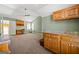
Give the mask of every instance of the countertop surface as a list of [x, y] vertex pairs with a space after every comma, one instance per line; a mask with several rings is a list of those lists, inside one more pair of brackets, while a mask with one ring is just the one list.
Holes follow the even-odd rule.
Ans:
[[62, 35], [66, 35], [71, 36], [72, 40], [70, 41], [77, 42], [79, 43], [79, 34], [72, 33], [68, 33], [60, 32], [44, 32], [46, 33], [57, 34]]

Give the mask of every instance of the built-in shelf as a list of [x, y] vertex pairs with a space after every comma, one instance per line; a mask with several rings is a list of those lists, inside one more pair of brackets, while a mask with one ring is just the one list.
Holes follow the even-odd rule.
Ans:
[[17, 27], [16, 31], [16, 35], [23, 34], [24, 32], [24, 27], [23, 29], [24, 25], [24, 21], [20, 20], [17, 20], [16, 23], [16, 27]]
[[24, 29], [20, 29], [22, 30], [16, 30], [16, 35], [23, 34], [24, 34]]
[[17, 20], [16, 22], [16, 26], [24, 26], [24, 21], [20, 20]]

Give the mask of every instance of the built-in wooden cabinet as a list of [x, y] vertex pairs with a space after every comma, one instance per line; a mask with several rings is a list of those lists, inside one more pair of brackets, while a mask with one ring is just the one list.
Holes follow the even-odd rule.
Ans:
[[54, 12], [52, 16], [53, 18], [53, 20], [60, 21], [58, 20], [64, 19], [64, 12], [65, 11], [62, 10]]
[[51, 42], [50, 46], [51, 44], [51, 51], [55, 52], [56, 53], [60, 53], [60, 36], [57, 34], [51, 34], [50, 36]]
[[19, 29], [21, 30], [16, 30], [16, 35], [23, 34], [24, 34], [24, 29]]
[[[19, 27], [23, 27], [24, 25], [24, 21], [20, 20], [16, 20], [16, 27], [18, 28]], [[24, 28], [20, 28], [22, 29], [16, 29], [16, 35], [23, 34], [24, 32]]]
[[[79, 54], [79, 42], [75, 42], [75, 39], [73, 39], [73, 37], [69, 35], [63, 35], [61, 36], [61, 53], [64, 53], [64, 54]], [[78, 38], [77, 38], [78, 39]], [[74, 41], [73, 41], [74, 40]]]
[[70, 53], [70, 42], [65, 40], [61, 40], [61, 49], [60, 47], [61, 51], [62, 54], [66, 54]]
[[[59, 35], [47, 33], [44, 33], [45, 37], [44, 35], [44, 47], [48, 49], [53, 52], [58, 53], [60, 53], [60, 38], [57, 36]], [[46, 34], [46, 35], [45, 36], [45, 34]], [[46, 36], [47, 36], [47, 37], [46, 38]]]
[[61, 12], [62, 11], [57, 11], [59, 12], [54, 12], [53, 15], [53, 19], [60, 20], [62, 19]]
[[66, 54], [70, 53], [71, 41], [72, 37], [68, 35], [61, 35], [61, 42], [60, 43], [61, 47], [60, 50], [61, 48], [61, 52], [62, 54]]
[[65, 11], [65, 18], [68, 19], [79, 18], [79, 5], [75, 5], [77, 6], [73, 6], [69, 8], [65, 9], [64, 13]]
[[52, 17], [54, 18], [52, 19], [57, 21], [59, 20], [63, 20], [67, 19], [65, 20], [70, 19], [74, 19], [79, 18], [79, 5], [76, 5], [65, 9], [59, 10], [53, 13]]
[[48, 49], [53, 52], [57, 53], [58, 55], [58, 53], [65, 54], [79, 54], [79, 42], [75, 42], [75, 38], [73, 41], [73, 37], [71, 35], [67, 35], [61, 34], [63, 35], [59, 34], [54, 34], [48, 33], [44, 33], [44, 47]]
[[24, 26], [24, 21], [18, 20], [16, 22], [17, 27], [18, 26]]
[[73, 54], [79, 54], [79, 42], [73, 42], [71, 43], [71, 47], [70, 50], [71, 48], [70, 53]]
[[50, 34], [49, 33], [45, 33], [44, 36], [44, 43], [45, 41], [44, 45], [46, 45], [44, 47], [48, 49], [50, 49], [50, 39], [49, 41], [50, 37]]

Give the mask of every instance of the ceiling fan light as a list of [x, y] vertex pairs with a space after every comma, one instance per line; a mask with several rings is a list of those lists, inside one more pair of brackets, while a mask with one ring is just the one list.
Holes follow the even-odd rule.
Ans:
[[26, 7], [25, 10], [27, 10]]
[[27, 10], [25, 7], [25, 16], [31, 16], [28, 14], [26, 14], [26, 10]]
[[27, 16], [31, 16], [29, 15], [24, 15]]

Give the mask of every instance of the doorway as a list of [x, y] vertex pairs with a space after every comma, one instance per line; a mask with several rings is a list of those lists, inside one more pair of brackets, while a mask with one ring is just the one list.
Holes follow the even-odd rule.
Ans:
[[1, 37], [4, 38], [8, 37], [9, 35], [9, 20], [2, 20], [0, 21], [1, 23], [1, 27], [0, 25], [1, 29]]

